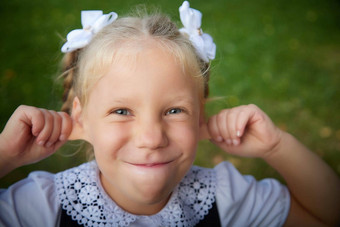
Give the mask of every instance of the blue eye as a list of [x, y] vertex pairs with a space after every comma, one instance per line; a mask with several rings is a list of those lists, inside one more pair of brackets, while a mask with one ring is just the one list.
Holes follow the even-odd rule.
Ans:
[[172, 108], [174, 109], [170, 109], [167, 113], [168, 114], [178, 114], [183, 112], [183, 110], [179, 108]]
[[128, 110], [124, 109], [118, 109], [112, 112], [119, 115], [130, 115], [130, 112]]

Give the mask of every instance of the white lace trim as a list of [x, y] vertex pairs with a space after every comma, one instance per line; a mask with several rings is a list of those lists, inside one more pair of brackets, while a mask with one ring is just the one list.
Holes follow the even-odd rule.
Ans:
[[96, 162], [93, 161], [62, 172], [55, 175], [55, 183], [59, 200], [65, 212], [81, 225], [88, 226], [127, 226], [139, 219], [147, 219], [156, 226], [193, 226], [203, 219], [215, 201], [215, 195], [216, 175], [214, 170], [193, 166], [189, 172], [175, 189], [168, 203], [159, 213], [149, 216], [143, 216], [130, 214], [119, 207], [106, 193], [102, 187], [99, 178], [99, 172]]

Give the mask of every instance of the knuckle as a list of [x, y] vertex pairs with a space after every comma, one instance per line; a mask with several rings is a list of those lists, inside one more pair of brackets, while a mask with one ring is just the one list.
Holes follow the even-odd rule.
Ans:
[[62, 120], [62, 116], [61, 116], [55, 112], [53, 112], [53, 115], [56, 122], [61, 122]]
[[46, 115], [45, 116], [47, 121], [52, 121], [53, 119], [53, 115], [48, 111], [46, 111]]
[[219, 122], [220, 122], [226, 118], [228, 114], [228, 111], [224, 110], [222, 111], [216, 116], [216, 120]]
[[61, 116], [63, 118], [68, 118], [68, 117], [67, 113], [60, 111], [58, 112], [57, 112], [59, 116]]
[[232, 109], [223, 109], [220, 113], [220, 114], [225, 115], [227, 115], [230, 111]]
[[27, 106], [25, 105], [19, 105], [17, 108], [17, 110], [22, 110], [27, 108]]
[[52, 115], [56, 115], [56, 112], [52, 110], [48, 110], [48, 112]]
[[247, 107], [253, 109], [258, 109], [258, 107], [254, 104], [248, 104]]
[[71, 118], [67, 113], [63, 112], [58, 112], [58, 114], [61, 118], [63, 122], [63, 123], [68, 124], [70, 124], [72, 122]]
[[242, 116], [246, 115], [246, 111], [245, 110], [241, 110], [239, 114], [241, 116]]
[[35, 113], [35, 116], [40, 119], [43, 119], [44, 117], [44, 112], [43, 112], [39, 110], [38, 109]]

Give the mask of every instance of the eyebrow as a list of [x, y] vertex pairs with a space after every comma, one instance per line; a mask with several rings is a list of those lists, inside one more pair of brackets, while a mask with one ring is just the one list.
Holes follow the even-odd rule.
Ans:
[[[166, 101], [167, 105], [177, 105], [181, 106], [182, 104], [185, 108], [185, 106], [194, 107], [195, 105], [195, 100], [187, 97], [188, 96], [182, 95], [170, 99]], [[136, 103], [136, 99], [135, 98], [125, 97], [120, 97], [109, 101], [108, 103], [111, 105], [116, 105], [124, 107], [129, 104], [131, 104], [131, 100], [132, 101], [135, 103]]]
[[187, 104], [191, 106], [194, 106], [195, 104], [195, 103], [194, 99], [188, 98], [189, 97], [182, 95], [184, 96], [178, 96], [171, 100], [170, 99], [170, 103], [182, 103]]

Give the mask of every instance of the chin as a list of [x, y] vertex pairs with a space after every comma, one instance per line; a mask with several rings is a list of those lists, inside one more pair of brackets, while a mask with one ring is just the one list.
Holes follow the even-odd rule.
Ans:
[[166, 199], [164, 198], [168, 198], [172, 191], [173, 191], [177, 184], [177, 182], [171, 182], [166, 179], [162, 179], [161, 181], [159, 180], [147, 180], [137, 183], [138, 186], [135, 187], [134, 190], [139, 197], [147, 203], [151, 204]]

